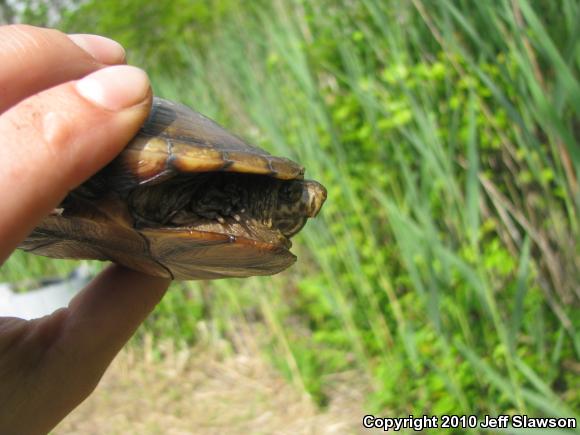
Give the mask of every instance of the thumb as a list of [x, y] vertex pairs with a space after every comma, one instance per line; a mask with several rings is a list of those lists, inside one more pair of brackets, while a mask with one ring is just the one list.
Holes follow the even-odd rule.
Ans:
[[3, 203], [0, 221], [0, 265], [10, 253], [50, 211], [60, 203], [67, 193], [95, 173], [118, 154], [136, 133], [144, 121], [150, 108], [151, 96], [148, 78], [142, 70], [128, 66], [113, 66], [93, 73], [78, 81], [65, 83], [32, 96], [0, 115], [0, 197]]

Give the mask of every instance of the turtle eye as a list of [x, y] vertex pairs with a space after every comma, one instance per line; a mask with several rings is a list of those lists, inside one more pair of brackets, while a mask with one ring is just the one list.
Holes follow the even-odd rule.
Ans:
[[284, 183], [280, 188], [278, 195], [279, 201], [285, 203], [294, 203], [300, 201], [302, 196], [303, 187], [301, 182], [294, 181]]

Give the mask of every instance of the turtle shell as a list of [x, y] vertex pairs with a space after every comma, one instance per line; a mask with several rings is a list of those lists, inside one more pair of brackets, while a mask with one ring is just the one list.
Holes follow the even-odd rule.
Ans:
[[158, 182], [180, 173], [195, 173], [219, 171], [265, 175], [284, 180], [300, 179], [304, 177], [304, 168], [289, 159], [274, 156], [259, 148], [249, 145], [210, 119], [180, 104], [154, 97], [152, 109], [148, 120], [137, 135], [113, 164], [117, 169], [116, 175], [127, 176], [140, 183]]
[[290, 237], [300, 230], [308, 218], [317, 214], [326, 197], [325, 188], [316, 182], [305, 180], [303, 167], [288, 159], [273, 156], [259, 148], [249, 145], [211, 120], [185, 106], [155, 97], [149, 118], [125, 149], [107, 166], [69, 194], [58, 208], [38, 225], [20, 247], [33, 253], [58, 258], [76, 258], [108, 260], [154, 275], [178, 279], [206, 279], [273, 274], [282, 271], [295, 262], [296, 258], [290, 251]]

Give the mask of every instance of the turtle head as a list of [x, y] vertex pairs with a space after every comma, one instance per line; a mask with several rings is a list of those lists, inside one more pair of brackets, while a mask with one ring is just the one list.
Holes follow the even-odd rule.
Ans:
[[279, 229], [286, 237], [290, 237], [300, 231], [308, 219], [317, 215], [326, 199], [327, 195], [326, 189], [322, 185], [315, 181], [309, 180], [293, 180], [283, 184], [278, 192], [278, 199], [277, 206], [272, 215], [273, 226]]

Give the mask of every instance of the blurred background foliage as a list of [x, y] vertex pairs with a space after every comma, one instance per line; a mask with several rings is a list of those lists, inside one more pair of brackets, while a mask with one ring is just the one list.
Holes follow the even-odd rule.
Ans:
[[[170, 2], [72, 0], [56, 2], [1, 2], [4, 19], [58, 27], [67, 32], [97, 33], [117, 39], [127, 48], [129, 61], [148, 70], [157, 95], [185, 102], [269, 151], [303, 162], [308, 176], [324, 182], [330, 194], [322, 215], [294, 239], [298, 265], [276, 277], [208, 282], [176, 283], [143, 329], [159, 338], [173, 337], [183, 347], [202, 339], [236, 348], [251, 345], [264, 352], [287, 377], [324, 406], [333, 374], [348, 371], [369, 388], [367, 408], [392, 415], [525, 413], [529, 415], [578, 416], [580, 401], [580, 340], [578, 335], [580, 291], [580, 192], [578, 184], [580, 173], [580, 4], [575, 0], [543, 1], [513, 0], [476, 1], [466, 0], [272, 0], [177, 0]], [[64, 273], [71, 265], [16, 253], [1, 272], [3, 279], [17, 280], [33, 273]]]

